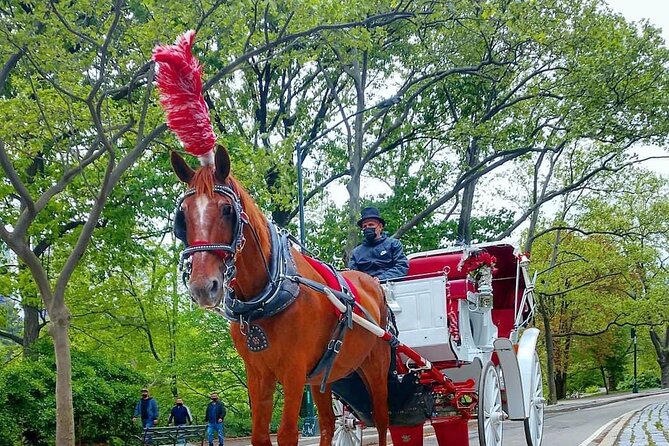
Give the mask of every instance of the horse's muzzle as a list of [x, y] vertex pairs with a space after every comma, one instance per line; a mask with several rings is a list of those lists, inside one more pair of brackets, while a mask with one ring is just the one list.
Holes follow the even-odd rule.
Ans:
[[192, 298], [200, 307], [207, 308], [212, 308], [218, 306], [222, 300], [224, 287], [223, 286], [223, 281], [218, 278], [209, 278], [205, 279], [193, 280], [189, 283], [189, 290]]

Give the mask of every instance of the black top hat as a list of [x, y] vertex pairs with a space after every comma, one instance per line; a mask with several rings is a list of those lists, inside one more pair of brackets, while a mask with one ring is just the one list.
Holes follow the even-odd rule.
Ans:
[[356, 224], [361, 228], [363, 220], [372, 218], [378, 220], [385, 226], [385, 220], [381, 216], [379, 210], [375, 207], [364, 207], [361, 212], [361, 217]]

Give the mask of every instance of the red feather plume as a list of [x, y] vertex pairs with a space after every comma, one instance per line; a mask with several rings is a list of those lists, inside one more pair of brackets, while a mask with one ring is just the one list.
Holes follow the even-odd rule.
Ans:
[[167, 115], [167, 123], [169, 127], [177, 136], [184, 146], [185, 150], [195, 156], [202, 156], [214, 149], [216, 138], [211, 123], [208, 111], [208, 107], [201, 92], [202, 88], [202, 68], [198, 60], [191, 53], [196, 31], [190, 30], [179, 37], [174, 45], [158, 46], [153, 49], [153, 60], [158, 63], [157, 84], [160, 94], [160, 102]]

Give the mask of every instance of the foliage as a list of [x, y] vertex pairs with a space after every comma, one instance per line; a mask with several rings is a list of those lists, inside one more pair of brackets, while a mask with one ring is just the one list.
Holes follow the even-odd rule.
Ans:
[[[660, 386], [660, 379], [659, 374], [657, 370], [642, 370], [637, 376], [637, 388], [642, 389], [656, 388]], [[634, 378], [633, 374], [626, 374], [624, 378], [621, 382], [617, 389], [623, 391], [628, 391], [633, 388]]]
[[[94, 353], [74, 351], [72, 355], [73, 361], [73, 395], [77, 438], [83, 443], [101, 443], [120, 444], [135, 431], [130, 420], [139, 389], [145, 379], [134, 370]], [[15, 361], [0, 369], [0, 418], [3, 427], [0, 431], [0, 444], [10, 446], [20, 444], [22, 438], [34, 445], [53, 445], [55, 440], [55, 367], [53, 349], [48, 343], [42, 342], [38, 345], [39, 355], [38, 360]]]

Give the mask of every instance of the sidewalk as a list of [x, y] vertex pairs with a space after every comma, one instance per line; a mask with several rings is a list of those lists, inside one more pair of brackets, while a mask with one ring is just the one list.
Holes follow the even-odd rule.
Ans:
[[[669, 392], [669, 390], [652, 389], [654, 390], [645, 390], [635, 394], [631, 393], [626, 393], [607, 395], [598, 395], [576, 399], [561, 400], [555, 405], [545, 407], [546, 414], [578, 410], [598, 406], [609, 404], [621, 401], [651, 396]], [[655, 411], [652, 423], [645, 419], [638, 423], [648, 429], [655, 428], [654, 437], [643, 437], [643, 441], [639, 442], [640, 434], [636, 433], [637, 442], [620, 442], [600, 443], [601, 446], [646, 446], [653, 445], [647, 438], [659, 438], [656, 425], [659, 421], [664, 428], [664, 432], [667, 436], [663, 438], [664, 444], [654, 440], [654, 446], [669, 446], [669, 401], [661, 410]], [[363, 437], [361, 446], [378, 444], [378, 435], [375, 429], [369, 427], [363, 431]], [[238, 437], [225, 439], [225, 446], [247, 446], [251, 444], [251, 437]], [[299, 446], [311, 446], [319, 443], [319, 436], [314, 437], [300, 437]], [[424, 436], [432, 436], [434, 432], [430, 424], [426, 423], [424, 427]], [[469, 430], [476, 429], [475, 421], [471, 421]], [[277, 444], [275, 435], [271, 435], [272, 443]], [[390, 434], [387, 435], [388, 444], [391, 444]], [[637, 413], [642, 417], [641, 412], [646, 413], [645, 409]], [[612, 428], [607, 437], [614, 432]], [[630, 419], [629, 427], [634, 421]]]
[[601, 446], [669, 446], [669, 401], [665, 402], [651, 404], [638, 411], [633, 411], [622, 416], [618, 421], [606, 434], [599, 444]]

